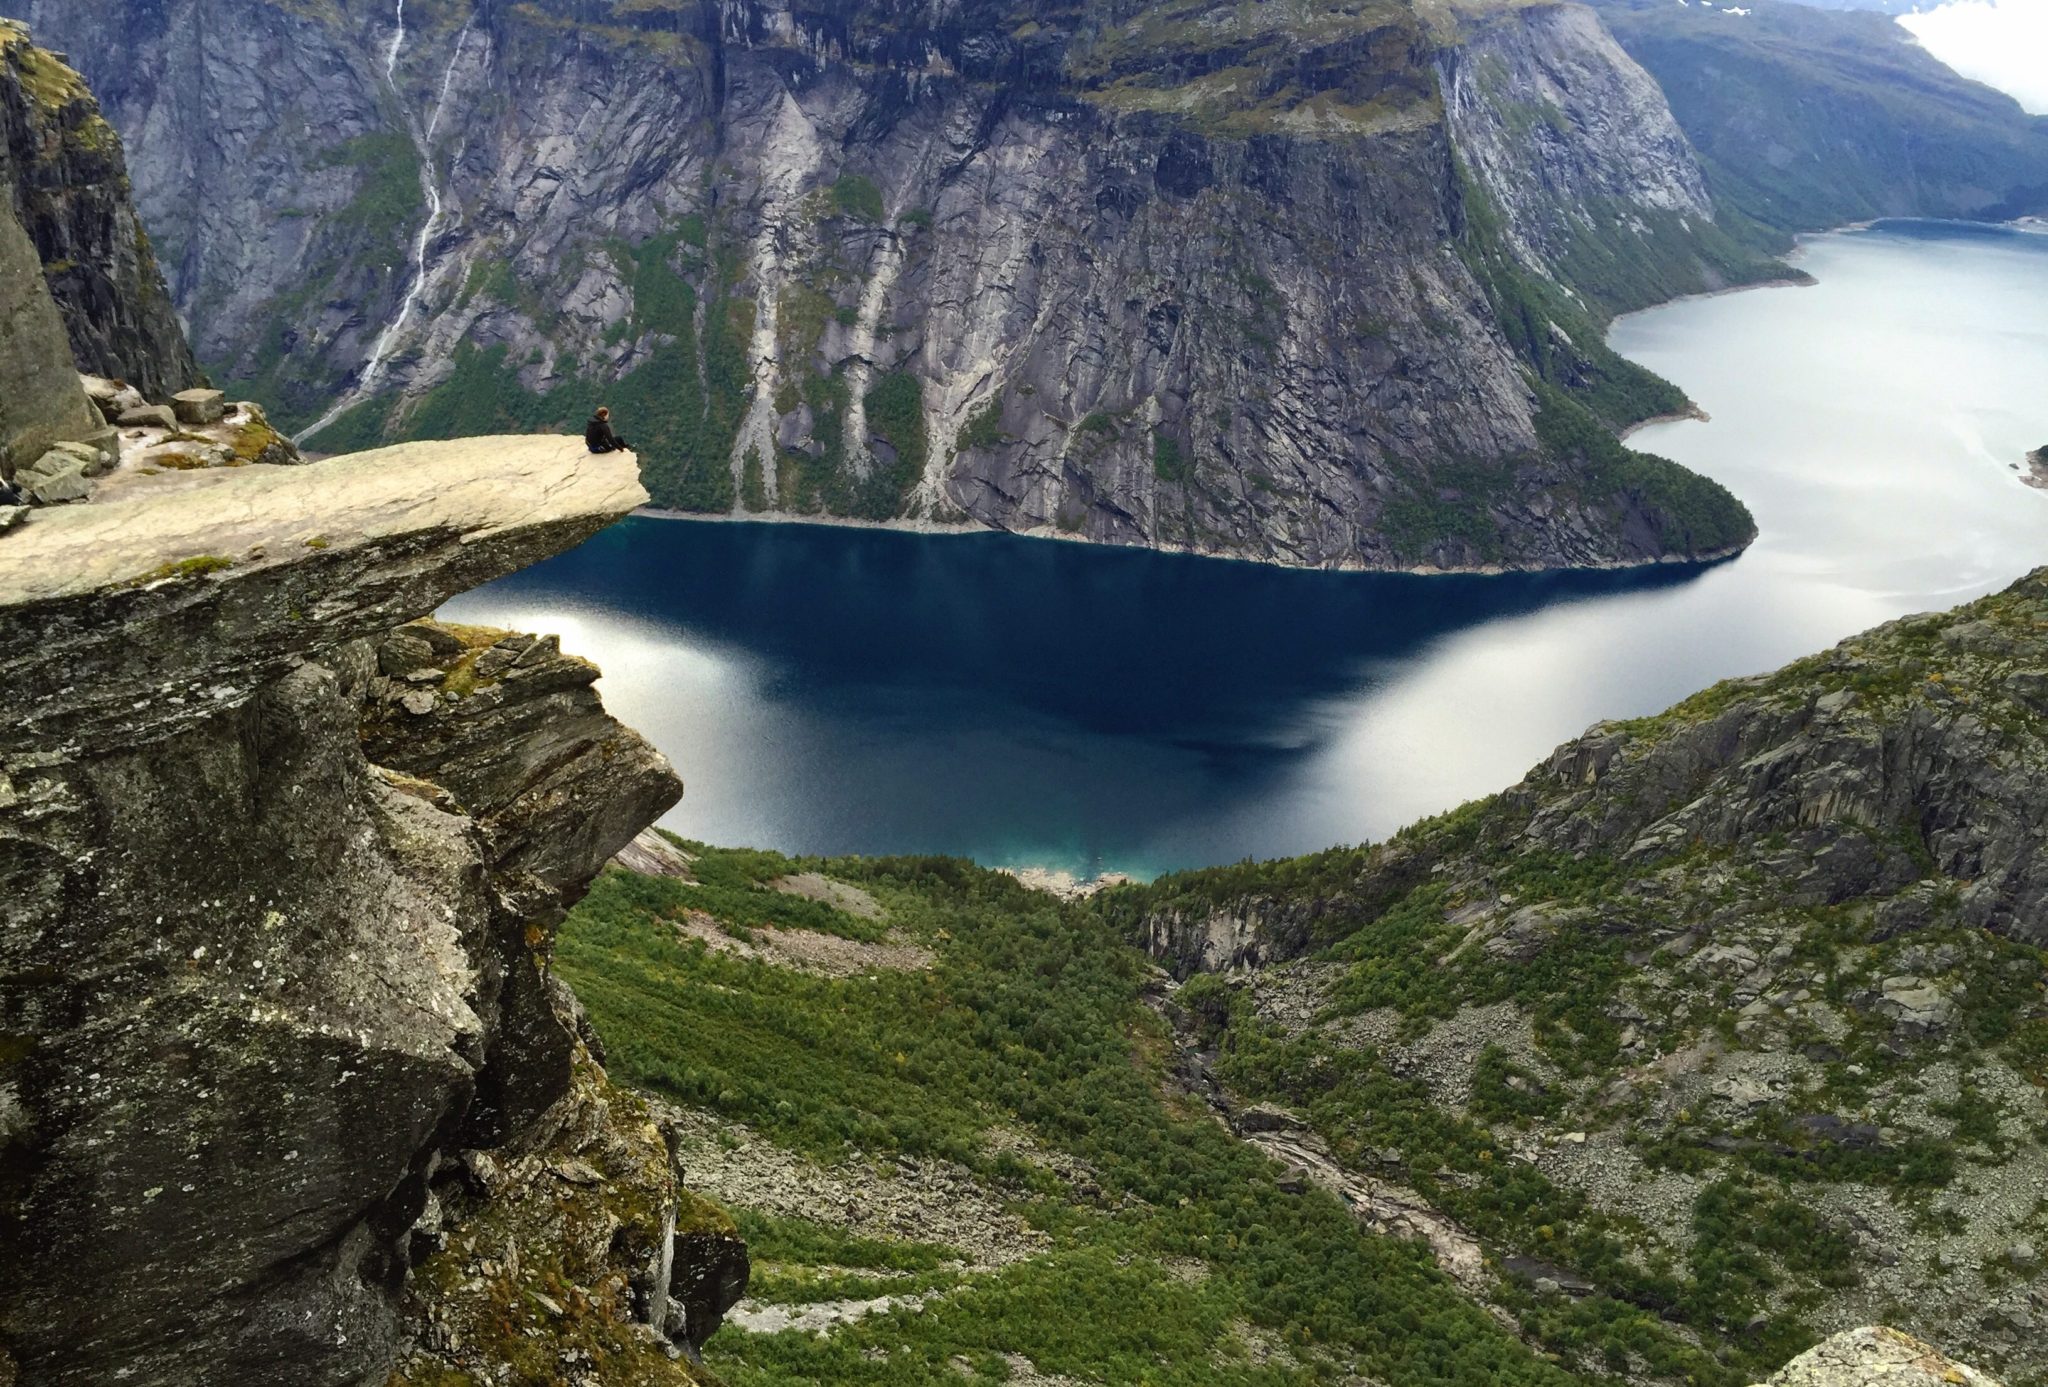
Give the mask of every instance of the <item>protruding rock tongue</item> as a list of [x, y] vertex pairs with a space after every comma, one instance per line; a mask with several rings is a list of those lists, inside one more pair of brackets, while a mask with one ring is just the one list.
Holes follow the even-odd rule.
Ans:
[[448, 597], [571, 547], [647, 500], [630, 457], [589, 455], [579, 441], [552, 437], [493, 437], [400, 445], [304, 468], [246, 467], [155, 478], [116, 500], [40, 513], [0, 545], [0, 657], [9, 715], [0, 722], [0, 753], [151, 740], [246, 699], [290, 663], [429, 613]]

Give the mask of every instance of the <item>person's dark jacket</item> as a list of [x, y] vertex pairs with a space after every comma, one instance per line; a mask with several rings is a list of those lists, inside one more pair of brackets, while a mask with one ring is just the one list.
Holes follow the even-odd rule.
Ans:
[[588, 449], [593, 453], [603, 453], [628, 450], [628, 445], [617, 433], [609, 420], [593, 415], [586, 424], [585, 438]]

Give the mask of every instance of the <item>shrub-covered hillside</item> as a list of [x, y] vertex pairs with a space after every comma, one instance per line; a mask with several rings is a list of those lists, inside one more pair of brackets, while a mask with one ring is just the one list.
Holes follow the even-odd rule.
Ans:
[[1885, 1321], [2033, 1387], [2048, 1379], [2048, 852], [2048, 569], [1956, 612], [1898, 621], [1771, 675], [1716, 686], [1655, 717], [1594, 728], [1504, 794], [1415, 826], [1381, 846], [1191, 873], [1068, 902], [952, 859], [805, 861], [686, 845], [671, 876], [606, 875], [563, 933], [559, 965], [588, 1005], [617, 1074], [666, 1102], [693, 1188], [734, 1208], [755, 1249], [756, 1288], [712, 1345], [713, 1366], [735, 1383], [1641, 1383], [1744, 1387], [1836, 1330]]
[[2048, 1260], [2048, 954], [2048, 572], [1955, 612], [1897, 622], [1770, 675], [1711, 688], [1658, 717], [1594, 728], [1505, 794], [1411, 828], [1384, 846], [1187, 875], [1111, 894], [1108, 914], [1189, 978], [1175, 998], [1228, 1091], [1294, 1109], [1338, 1166], [1396, 1180], [1471, 1236], [1522, 1284], [1521, 1322], [1633, 1379], [1695, 1373], [1668, 1356], [1680, 1341], [1702, 1345], [1721, 1363], [1761, 1369], [1832, 1329], [1891, 1321], [2031, 1384], [2048, 1371]]

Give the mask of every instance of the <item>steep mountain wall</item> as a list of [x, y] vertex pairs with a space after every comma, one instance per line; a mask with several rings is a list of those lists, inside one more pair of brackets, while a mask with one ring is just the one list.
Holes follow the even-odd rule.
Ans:
[[1585, 297], [1599, 312], [1637, 309], [1687, 289], [1720, 287], [1757, 276], [1757, 263], [1716, 225], [1716, 209], [1693, 153], [1655, 80], [1622, 51], [1594, 11], [1574, 4], [1524, 8], [1473, 26], [1466, 40], [1443, 53], [1442, 86], [1453, 143], [1476, 187], [1501, 213], [1503, 239], [1536, 280]]
[[0, 183], [10, 191], [16, 216], [37, 248], [50, 292], [61, 309], [78, 370], [128, 382], [158, 400], [205, 382], [186, 342], [143, 225], [131, 201], [121, 145], [80, 78], [57, 56], [31, 46], [19, 25], [0, 23]]
[[[135, 153], [137, 189], [204, 357], [327, 447], [577, 421], [601, 393], [622, 413], [657, 500], [676, 506], [960, 522], [1305, 564], [1446, 567], [1599, 565], [1731, 552], [1752, 529], [1726, 493], [1663, 464], [1623, 457], [1578, 427], [1577, 400], [1611, 423], [1676, 406], [1681, 396], [1598, 346], [1608, 299], [1530, 282], [1658, 247], [1657, 271], [1610, 298], [1631, 303], [1759, 272], [1718, 242], [1686, 150], [1643, 76], [1582, 10], [1543, 6], [1428, 21], [1401, 7], [1273, 11], [1198, 4], [1030, 9], [985, 0], [937, 15], [909, 6], [417, 4], [401, 33], [395, 7], [230, 0], [26, 2], [39, 31], [84, 53]], [[1597, 225], [1572, 234], [1562, 204], [1597, 193]]]

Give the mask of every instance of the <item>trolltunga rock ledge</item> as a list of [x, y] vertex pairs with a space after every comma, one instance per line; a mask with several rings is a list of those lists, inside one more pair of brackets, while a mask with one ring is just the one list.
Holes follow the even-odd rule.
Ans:
[[39, 512], [0, 541], [0, 666], [9, 676], [16, 721], [0, 738], [0, 751], [59, 751], [69, 744], [146, 741], [246, 699], [292, 659], [342, 644], [430, 611], [446, 598], [569, 547], [646, 501], [631, 454], [592, 456], [576, 438], [509, 436], [404, 444], [306, 467], [252, 467], [165, 474], [101, 503]]
[[[632, 1098], [611, 1088], [582, 1044], [574, 999], [547, 971], [555, 927], [609, 858], [681, 794], [668, 761], [602, 710], [593, 668], [547, 638], [414, 621], [452, 594], [568, 547], [643, 500], [630, 457], [591, 458], [577, 440], [503, 438], [401, 447], [312, 467], [251, 467], [135, 479], [117, 498], [33, 514], [0, 539], [0, 685], [10, 695], [0, 748], [0, 1381], [41, 1387], [178, 1387], [229, 1380], [362, 1387], [418, 1363], [423, 1380], [505, 1381], [528, 1337], [488, 1337], [500, 1306], [573, 1287], [574, 1322], [552, 1325], [547, 1361], [572, 1351], [637, 1384], [694, 1381], [670, 1356], [701, 1342], [745, 1284], [745, 1258], [728, 1223], [687, 1218], [669, 1148]], [[563, 1160], [603, 1173], [565, 1201], [548, 1170]], [[488, 1231], [491, 1274], [469, 1265]]]

